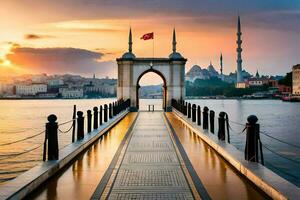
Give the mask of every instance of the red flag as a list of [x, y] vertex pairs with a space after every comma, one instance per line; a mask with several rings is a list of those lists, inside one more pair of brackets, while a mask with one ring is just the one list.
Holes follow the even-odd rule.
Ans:
[[145, 34], [139, 39], [146, 40], [154, 39], [154, 33], [152, 32], [150, 33]]

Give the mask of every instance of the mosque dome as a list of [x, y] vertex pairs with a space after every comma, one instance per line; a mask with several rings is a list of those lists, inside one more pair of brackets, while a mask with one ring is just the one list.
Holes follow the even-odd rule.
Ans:
[[134, 59], [135, 57], [135, 55], [134, 54], [130, 52], [127, 52], [123, 54], [122, 58], [127, 59]]
[[183, 58], [181, 54], [177, 52], [174, 52], [170, 54], [169, 57], [171, 59], [182, 59]]

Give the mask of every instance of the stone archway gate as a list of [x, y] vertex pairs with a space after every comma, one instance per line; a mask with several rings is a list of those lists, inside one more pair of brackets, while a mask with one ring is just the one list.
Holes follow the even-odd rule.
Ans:
[[148, 72], [152, 72], [156, 73], [163, 79], [164, 83], [164, 111], [171, 111], [171, 99], [179, 99], [183, 100], [185, 97], [185, 64], [187, 59], [183, 58], [180, 53], [176, 52], [176, 40], [175, 29], [173, 32], [173, 51], [168, 58], [136, 58], [132, 51], [132, 36], [130, 28], [129, 37], [129, 47], [128, 51], [122, 57], [117, 59], [118, 69], [118, 76], [117, 99], [131, 99], [131, 110], [134, 111], [138, 110], [138, 91], [139, 87], [138, 83], [141, 77]]

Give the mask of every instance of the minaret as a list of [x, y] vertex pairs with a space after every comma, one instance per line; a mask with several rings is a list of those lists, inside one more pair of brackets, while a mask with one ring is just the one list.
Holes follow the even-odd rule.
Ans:
[[242, 42], [241, 36], [242, 34], [241, 29], [240, 16], [238, 16], [237, 31], [237, 83], [242, 82], [243, 82], [242, 69], [242, 55], [241, 57], [242, 50], [241, 46]]
[[177, 43], [176, 38], [176, 32], [174, 27], [173, 32], [172, 47], [172, 52], [169, 56], [170, 59], [181, 59], [183, 58], [180, 53], [177, 52], [176, 47]]
[[124, 53], [122, 57], [124, 59], [134, 59], [135, 57], [135, 56], [132, 52], [132, 43], [133, 45], [132, 39], [132, 35], [131, 26], [129, 31], [128, 46], [128, 52]]
[[128, 52], [131, 53], [132, 53], [132, 35], [131, 28], [130, 26], [129, 37], [129, 42], [128, 43], [129, 47]]
[[176, 43], [177, 45], [176, 38], [176, 32], [174, 27], [173, 31], [173, 35], [172, 48], [173, 53], [176, 53]]
[[222, 76], [223, 74], [223, 59], [222, 54], [221, 52], [220, 61], [220, 70]]
[[223, 68], [223, 57], [221, 52], [220, 61], [220, 68], [221, 76], [221, 80], [224, 81]]

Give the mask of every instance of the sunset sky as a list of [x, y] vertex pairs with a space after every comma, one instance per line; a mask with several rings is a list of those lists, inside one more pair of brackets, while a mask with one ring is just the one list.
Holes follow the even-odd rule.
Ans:
[[233, 72], [236, 67], [236, 29], [237, 13], [241, 15], [243, 47], [243, 68], [252, 73], [258, 69], [262, 74], [284, 74], [290, 70], [292, 66], [300, 62], [300, 0], [294, 0], [203, 0], [58, 0], [1, 0], [0, 5], [0, 72], [2, 76], [7, 76], [28, 73], [40, 73], [57, 74], [70, 73], [91, 76], [95, 73], [97, 77], [117, 77], [115, 59], [127, 51], [128, 35], [128, 28], [132, 26], [133, 36], [133, 51], [137, 57], [152, 57], [152, 41], [143, 41], [139, 39], [146, 32], [154, 32], [155, 57], [167, 57], [171, 51], [172, 29], [176, 26], [177, 36], [177, 50], [188, 59], [186, 70], [196, 63], [202, 67], [208, 67], [210, 60], [217, 70], [219, 70], [219, 57], [221, 52], [223, 53], [225, 73]]

